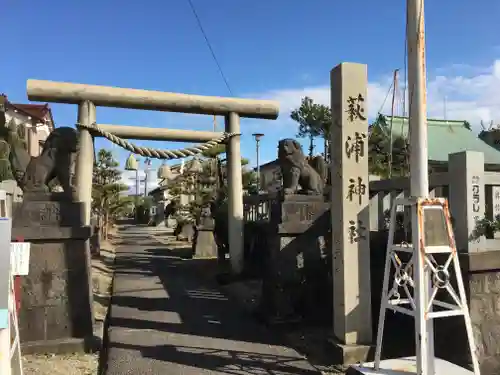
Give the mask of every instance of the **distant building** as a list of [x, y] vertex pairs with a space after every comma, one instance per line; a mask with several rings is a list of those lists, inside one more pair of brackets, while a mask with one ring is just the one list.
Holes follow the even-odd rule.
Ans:
[[496, 127], [488, 130], [482, 130], [478, 136], [478, 137], [492, 147], [499, 151], [500, 151], [500, 127]]
[[[481, 152], [484, 154], [485, 162], [485, 167], [489, 170], [500, 170], [500, 129], [494, 129], [490, 131], [481, 133], [478, 138], [475, 133], [468, 129], [466, 121], [428, 119], [428, 156], [430, 171], [447, 171], [448, 155], [466, 150]], [[276, 159], [260, 166], [260, 179], [261, 191], [266, 192], [275, 192], [281, 188], [282, 180], [281, 171]], [[393, 137], [403, 136], [404, 138], [408, 138], [408, 118], [404, 117], [394, 116], [392, 123], [392, 131]], [[384, 116], [386, 125], [390, 125], [390, 116]], [[388, 126], [384, 126], [383, 130], [390, 134], [390, 130]], [[370, 180], [379, 179], [375, 176], [370, 176]], [[257, 172], [257, 167], [253, 169]]]
[[[170, 170], [171, 176], [167, 179], [163, 179], [159, 181], [158, 187], [147, 193], [153, 198], [153, 207], [155, 207], [154, 212], [155, 210], [154, 219], [156, 225], [162, 225], [164, 221], [164, 211], [166, 206], [173, 198], [169, 191], [169, 188], [174, 181], [181, 175], [184, 168], [184, 163], [177, 163], [179, 164], [170, 165]], [[189, 201], [189, 197], [183, 194], [180, 198], [180, 205], [186, 205]]]
[[39, 156], [41, 152], [44, 143], [48, 136], [55, 126], [51, 109], [48, 104], [25, 104], [11, 103], [5, 95], [0, 95], [0, 111], [3, 115], [0, 123], [5, 121], [5, 125], [10, 126], [13, 124], [16, 128], [19, 135], [25, 142], [27, 146], [27, 150], [31, 156]]
[[[277, 160], [275, 160], [270, 162], [260, 165], [260, 191], [272, 193], [281, 189], [282, 181], [281, 169], [279, 165]], [[257, 167], [253, 170], [257, 172]]]
[[[494, 140], [486, 137], [478, 137], [474, 132], [467, 128], [467, 122], [458, 120], [427, 119], [428, 131], [428, 157], [430, 169], [436, 171], [447, 170], [448, 155], [454, 153], [465, 151], [476, 151], [484, 154], [485, 166], [488, 169], [498, 169], [500, 166], [500, 152], [494, 146]], [[407, 117], [394, 116], [392, 122], [392, 132], [393, 136], [402, 136], [407, 138], [409, 133], [408, 127], [409, 121]], [[391, 116], [384, 116], [386, 124], [389, 125], [391, 121]], [[389, 129], [384, 126], [388, 132]]]

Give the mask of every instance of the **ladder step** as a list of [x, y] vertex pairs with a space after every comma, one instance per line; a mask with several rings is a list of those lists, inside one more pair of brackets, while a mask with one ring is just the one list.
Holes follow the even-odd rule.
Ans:
[[391, 251], [405, 252], [412, 253], [413, 253], [414, 250], [412, 244], [393, 244], [391, 247]]
[[[449, 246], [426, 246], [425, 248], [425, 252], [428, 253], [449, 253], [453, 252], [453, 249]], [[393, 244], [391, 247], [391, 251], [413, 253], [414, 249], [412, 244]]]
[[463, 316], [464, 314], [465, 313], [461, 310], [446, 310], [442, 311], [430, 312], [428, 314], [428, 319], [440, 318], [454, 316]]

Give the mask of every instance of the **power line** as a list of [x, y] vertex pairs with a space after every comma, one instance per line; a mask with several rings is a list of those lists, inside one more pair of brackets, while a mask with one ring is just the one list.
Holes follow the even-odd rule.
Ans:
[[204, 38], [213, 58], [213, 59], [217, 66], [221, 76], [231, 96], [234, 96], [224, 73], [219, 63], [214, 51], [208, 38], [205, 32], [200, 19], [197, 13], [193, 3], [192, 0], [188, 0], [188, 2], [195, 17], [200, 30]]

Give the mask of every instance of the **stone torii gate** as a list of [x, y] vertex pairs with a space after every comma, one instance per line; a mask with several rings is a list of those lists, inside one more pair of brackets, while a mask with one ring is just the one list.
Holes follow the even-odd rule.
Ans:
[[224, 133], [200, 131], [148, 128], [128, 126], [96, 124], [96, 106], [175, 112], [193, 114], [218, 115], [225, 116], [225, 132], [232, 134], [227, 141], [228, 188], [228, 231], [231, 268], [234, 273], [241, 273], [243, 266], [243, 199], [241, 169], [240, 134], [240, 117], [276, 120], [279, 113], [279, 104], [274, 101], [204, 96], [92, 85], [29, 79], [27, 83], [28, 100], [57, 103], [78, 104], [79, 150], [76, 166], [76, 185], [78, 201], [84, 203], [83, 225], [90, 225], [90, 209], [94, 152], [93, 137], [103, 135], [91, 130], [92, 126], [101, 130], [122, 138], [148, 140], [192, 142], [206, 142], [223, 137]]

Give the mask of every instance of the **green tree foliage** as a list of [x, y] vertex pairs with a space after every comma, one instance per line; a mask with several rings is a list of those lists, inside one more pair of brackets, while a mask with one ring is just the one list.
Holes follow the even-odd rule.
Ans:
[[146, 197], [142, 196], [138, 197], [134, 196], [133, 198], [135, 209], [135, 216], [137, 223], [144, 224], [149, 224], [151, 218], [150, 211], [153, 206], [154, 202], [153, 197], [149, 196]]
[[392, 149], [392, 170], [390, 167], [390, 156], [391, 152], [390, 141], [390, 127], [387, 123], [386, 119], [383, 115], [379, 115], [375, 121], [371, 126], [371, 133], [369, 139], [369, 170], [370, 174], [378, 175], [384, 178], [388, 178], [390, 174], [394, 177], [399, 176], [406, 176], [409, 171], [408, 155], [409, 147], [408, 140], [400, 136], [393, 136]]
[[[217, 187], [217, 166], [218, 160], [216, 156], [200, 160], [201, 170], [191, 170], [192, 159], [185, 163], [186, 167], [183, 174], [179, 175], [168, 183], [169, 193], [178, 204], [178, 211], [176, 217], [178, 222], [187, 220], [193, 223], [199, 217], [202, 207], [212, 199]], [[180, 206], [181, 198], [181, 194], [192, 198], [186, 206]]]
[[254, 171], [254, 170], [243, 168], [242, 173], [242, 180], [243, 190], [247, 192], [247, 193], [251, 195], [258, 194], [259, 192], [258, 181], [258, 177], [257, 172]]
[[314, 137], [323, 137], [325, 154], [325, 159], [329, 160], [329, 148], [330, 132], [332, 120], [330, 107], [315, 103], [312, 99], [306, 96], [302, 99], [300, 107], [291, 112], [291, 119], [297, 122], [299, 125], [297, 136], [303, 138], [309, 138], [310, 143], [309, 150], [309, 156], [313, 156], [314, 150]]
[[[212, 154], [211, 156], [201, 160], [201, 171], [190, 171], [191, 160], [186, 162], [186, 168], [182, 174], [176, 177], [168, 183], [169, 192], [175, 201], [179, 204], [181, 195], [185, 195], [191, 197], [189, 204], [185, 207], [180, 206], [176, 215], [178, 222], [183, 222], [187, 221], [194, 222], [199, 218], [202, 208], [219, 195], [227, 197], [226, 160], [221, 160], [218, 158], [219, 154]], [[250, 162], [246, 158], [242, 158], [242, 177], [243, 189], [249, 194], [254, 194], [258, 192], [257, 183], [257, 174], [251, 169], [245, 166]]]
[[[387, 123], [386, 118], [380, 114], [371, 126], [371, 132], [368, 143], [369, 153], [369, 170], [371, 174], [379, 175], [384, 178], [391, 176], [404, 176], [408, 174], [409, 170], [408, 156], [409, 146], [407, 139], [400, 136], [392, 136], [392, 168], [390, 168], [391, 143], [390, 138], [390, 127]], [[304, 97], [299, 108], [291, 112], [291, 118], [298, 123], [299, 127], [297, 136], [303, 138], [308, 137], [310, 141], [309, 156], [313, 155], [315, 137], [323, 137], [325, 144], [325, 159], [329, 162], [329, 140], [331, 136], [331, 128], [332, 120], [330, 108], [327, 106], [314, 103], [312, 99], [308, 97]]]
[[134, 198], [123, 196], [120, 193], [129, 189], [126, 185], [120, 183], [121, 176], [121, 172], [118, 168], [118, 163], [114, 158], [110, 150], [102, 149], [98, 153], [94, 165], [93, 173], [92, 206], [92, 211], [97, 217], [99, 226], [104, 239], [106, 239], [109, 228], [116, 219], [126, 214], [130, 208]]

